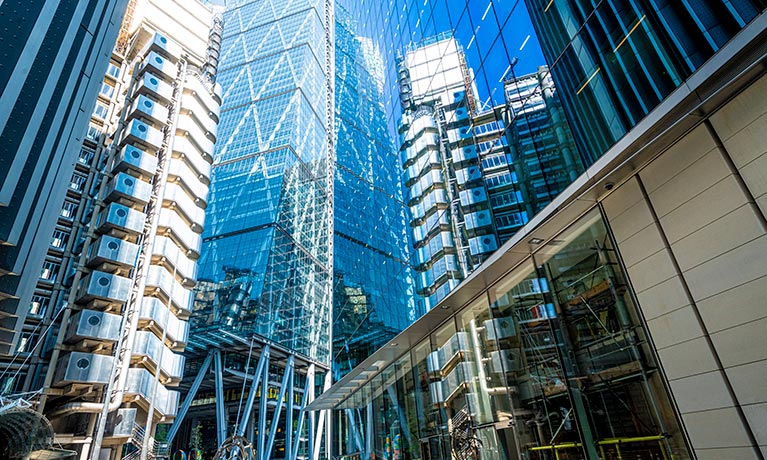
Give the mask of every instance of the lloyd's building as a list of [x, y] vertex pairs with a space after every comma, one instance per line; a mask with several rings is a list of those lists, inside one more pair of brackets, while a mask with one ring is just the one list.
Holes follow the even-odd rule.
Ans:
[[764, 139], [767, 127], [766, 18], [763, 2], [706, 2], [618, 1], [592, 3], [532, 0], [525, 2], [565, 110], [585, 172], [429, 312], [363, 362], [308, 406], [309, 410], [334, 410], [339, 417], [359, 421], [334, 447], [334, 454], [363, 458], [638, 459], [764, 459], [767, 454], [767, 342], [764, 300], [767, 290], [767, 156]]

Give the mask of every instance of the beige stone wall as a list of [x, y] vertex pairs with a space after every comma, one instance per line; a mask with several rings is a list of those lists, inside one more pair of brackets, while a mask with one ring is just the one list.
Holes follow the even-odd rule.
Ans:
[[759, 450], [767, 457], [767, 220], [767, 77], [763, 77], [604, 199], [603, 204], [634, 289], [687, 432], [699, 459], [756, 459]]

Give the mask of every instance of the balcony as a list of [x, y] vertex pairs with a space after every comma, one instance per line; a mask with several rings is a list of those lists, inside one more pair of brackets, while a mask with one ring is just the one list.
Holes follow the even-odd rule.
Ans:
[[497, 241], [494, 235], [485, 235], [469, 239], [469, 244], [471, 255], [487, 254], [495, 251], [498, 247]]
[[173, 87], [158, 77], [149, 72], [145, 72], [139, 81], [136, 90], [136, 94], [149, 96], [163, 104], [169, 104], [173, 95]]
[[143, 95], [139, 95], [130, 106], [126, 120], [138, 119], [154, 126], [159, 127], [163, 126], [168, 122], [169, 110], [156, 102]]
[[132, 119], [124, 130], [119, 145], [123, 146], [127, 144], [131, 144], [148, 151], [156, 151], [161, 148], [163, 141], [163, 136], [162, 132], [137, 119]]
[[155, 33], [152, 38], [142, 51], [141, 54], [145, 54], [148, 52], [154, 52], [161, 55], [173, 63], [177, 62], [183, 51], [181, 46], [159, 33]]
[[115, 342], [120, 338], [122, 318], [120, 315], [112, 314], [104, 312], [85, 309], [78, 312], [71, 318], [66, 332], [64, 341], [68, 344], [73, 344], [87, 340], [95, 342]]
[[170, 301], [173, 306], [184, 316], [188, 316], [191, 308], [193, 297], [191, 291], [183, 287], [173, 276], [168, 270], [160, 266], [150, 265], [147, 276], [145, 294], [148, 296], [155, 296], [159, 298], [164, 302]]
[[184, 357], [168, 349], [154, 333], [149, 331], [137, 331], [134, 341], [132, 352], [132, 356], [134, 360], [137, 356], [140, 361], [149, 360], [155, 370], [161, 359], [160, 368], [166, 379], [170, 379], [175, 381], [179, 381], [183, 375], [184, 365]]
[[113, 169], [113, 173], [126, 172], [130, 172], [138, 177], [148, 181], [155, 175], [157, 168], [158, 161], [157, 157], [131, 145], [125, 145], [117, 155]]
[[53, 386], [61, 386], [72, 384], [103, 385], [109, 383], [110, 376], [113, 363], [113, 357], [105, 355], [101, 355], [82, 352], [72, 352], [61, 357], [59, 361], [53, 381]]
[[208, 184], [211, 170], [212, 157], [206, 155], [202, 152], [185, 136], [175, 136], [173, 146], [173, 158], [181, 160], [186, 162], [201, 181]]
[[175, 267], [177, 277], [183, 280], [182, 284], [188, 288], [194, 288], [197, 272], [197, 266], [196, 262], [188, 258], [182, 250], [169, 238], [162, 236], [157, 236], [153, 246], [152, 261], [157, 265], [164, 264], [168, 264]]
[[143, 228], [146, 218], [146, 214], [117, 203], [111, 203], [108, 207], [100, 212], [97, 221], [97, 231], [101, 233], [132, 234], [139, 234], [143, 232]]
[[143, 60], [139, 68], [139, 73], [148, 72], [153, 74], [169, 82], [174, 81], [178, 75], [178, 68], [173, 62], [154, 51], [150, 51], [148, 55]]
[[139, 245], [124, 240], [106, 235], [102, 235], [98, 240], [90, 245], [88, 249], [86, 266], [93, 268], [114, 265], [128, 269], [132, 268], [135, 264], [139, 250]]
[[[189, 332], [189, 323], [175, 316], [161, 300], [153, 297], [143, 297], [139, 319], [140, 324], [144, 327], [150, 327], [154, 326], [157, 333], [162, 334], [162, 329], [166, 329], [166, 336], [168, 340], [174, 343], [173, 349], [182, 348], [187, 343]], [[148, 326], [151, 322], [152, 326]]]
[[101, 303], [113, 304], [116, 303], [121, 304], [127, 301], [131, 287], [131, 280], [128, 278], [99, 271], [94, 271], [81, 280], [76, 296], [76, 303], [85, 304], [95, 300]]
[[191, 168], [182, 159], [173, 158], [169, 163], [169, 182], [174, 182], [184, 187], [193, 196], [207, 205], [208, 185], [200, 180], [199, 176], [193, 172]]
[[108, 186], [105, 200], [109, 202], [117, 202], [137, 210], [141, 210], [149, 202], [151, 194], [151, 185], [132, 176], [126, 173], [119, 173], [113, 177]]
[[204, 209], [200, 208], [180, 186], [175, 184], [170, 183], [166, 185], [163, 197], [163, 206], [177, 211], [180, 216], [184, 219], [189, 227], [194, 231], [198, 233], [202, 232], [204, 223], [205, 213]]
[[149, 370], [142, 368], [131, 368], [128, 371], [125, 393], [130, 396], [138, 396], [143, 399], [142, 404], [148, 407], [150, 403], [151, 397], [154, 394], [155, 409], [163, 416], [168, 417], [175, 417], [178, 408], [179, 396], [178, 392], [169, 390], [163, 385], [157, 385], [157, 389], [156, 394], [153, 390], [155, 387], [155, 378]]

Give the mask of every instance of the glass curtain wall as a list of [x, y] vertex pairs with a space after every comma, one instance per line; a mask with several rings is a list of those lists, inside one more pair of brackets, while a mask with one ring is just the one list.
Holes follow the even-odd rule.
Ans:
[[645, 116], [767, 6], [765, 0], [744, 0], [740, 1], [718, 0], [675, 1], [669, 0], [612, 0], [599, 2], [526, 0], [536, 31], [540, 37], [546, 59], [552, 66], [552, 74], [573, 128], [584, 163], [590, 165]]
[[592, 211], [490, 288], [362, 388], [346, 404], [374, 423], [368, 433], [371, 453], [377, 458], [418, 459], [523, 459], [527, 460], [610, 459], [628, 458], [643, 460], [690, 458], [666, 390], [621, 268], [620, 261], [598, 209]]
[[367, 37], [382, 57], [382, 90], [389, 133], [400, 142], [402, 181], [409, 187], [404, 199], [409, 207], [413, 257], [411, 262], [417, 273], [419, 310], [427, 311], [584, 170], [574, 144], [524, 1], [412, 0], [339, 0], [360, 23], [359, 35]]
[[336, 136], [334, 196], [334, 289], [333, 322], [334, 356], [333, 363], [334, 377], [338, 379], [408, 326], [416, 317], [409, 257], [406, 212], [399, 175], [399, 163], [393, 140], [386, 127], [386, 117], [383, 106], [383, 58], [371, 39], [357, 35], [357, 25], [344, 8], [338, 5], [335, 10], [335, 101], [336, 109], [335, 128]]
[[244, 336], [256, 333], [322, 363], [329, 363], [331, 351], [330, 337], [332, 249], [330, 232], [332, 221], [332, 154], [329, 150], [328, 101], [327, 28], [324, 0], [275, 0], [253, 1], [226, 1], [218, 80], [223, 90], [219, 129], [211, 180], [197, 293], [193, 321], [197, 331], [210, 325], [230, 327]]
[[[461, 187], [460, 180], [482, 181], [489, 199], [488, 214], [501, 244], [593, 163], [767, 6], [764, 0], [725, 1], [609, 0], [599, 2], [535, 0], [340, 0], [360, 23], [360, 35], [369, 37], [383, 55], [385, 108], [390, 132], [395, 136], [404, 119], [423, 115], [411, 102], [415, 93], [428, 94], [445, 86], [450, 52], [408, 71], [419, 76], [418, 82], [400, 78], [398, 64], [412, 50], [448, 36], [453, 38], [461, 53], [465, 72], [466, 104], [472, 122], [460, 142], [462, 148], [474, 143], [479, 164], [472, 176], [450, 173], [452, 159], [441, 158], [445, 184], [439, 192]], [[406, 195], [412, 216], [414, 266], [427, 283], [434, 284], [433, 266], [442, 271], [449, 258], [429, 258], [433, 239], [417, 237], [447, 231], [454, 233], [442, 251], [452, 257], [467, 251], [471, 242], [462, 241], [461, 234], [476, 223], [461, 216], [479, 210], [478, 204], [464, 211], [447, 192], [451, 205], [432, 206], [432, 214], [421, 215], [426, 202]], [[455, 272], [441, 290], [421, 289], [421, 303], [424, 310], [440, 299], [466, 275]], [[416, 172], [405, 160], [404, 180], [416, 183], [438, 164], [430, 160]], [[506, 134], [490, 142], [481, 127], [497, 123]], [[464, 121], [453, 111], [436, 124], [457, 125]], [[474, 242], [483, 257], [494, 250], [479, 244], [494, 239], [484, 236]], [[406, 128], [400, 137], [400, 146], [409, 147]], [[471, 269], [471, 264], [454, 265]]]

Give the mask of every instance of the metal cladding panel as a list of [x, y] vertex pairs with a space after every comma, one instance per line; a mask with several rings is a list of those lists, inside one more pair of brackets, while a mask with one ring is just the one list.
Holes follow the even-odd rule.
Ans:
[[183, 50], [180, 45], [169, 39], [161, 33], [155, 33], [151, 40], [142, 51], [142, 54], [146, 54], [147, 51], [151, 51], [160, 54], [172, 62], [176, 62], [182, 54]]
[[177, 129], [180, 131], [184, 131], [185, 133], [198, 150], [207, 156], [212, 157], [214, 146], [214, 142], [206, 136], [203, 130], [190, 116], [182, 116], [178, 118]]
[[458, 184], [463, 185], [469, 182], [481, 180], [483, 176], [481, 170], [479, 166], [473, 166], [466, 168], [456, 169], [455, 173]]
[[[464, 127], [448, 130], [448, 138], [451, 143], [458, 142], [463, 140], [472, 139], [473, 135], [471, 131], [468, 126], [464, 126]], [[476, 150], [473, 151], [476, 157]], [[455, 152], [454, 154], [454, 162], [455, 160]]]
[[439, 354], [438, 350], [430, 353], [427, 357], [427, 368], [429, 372], [437, 372], [441, 370], [441, 366], [440, 361]]
[[150, 265], [147, 276], [146, 281], [147, 288], [156, 288], [162, 290], [178, 308], [185, 310], [190, 310], [193, 298], [191, 291], [185, 288], [174, 278], [172, 274], [163, 267], [154, 265]]
[[85, 309], [78, 312], [71, 319], [65, 337], [66, 343], [73, 343], [85, 339], [93, 339], [108, 342], [114, 342], [118, 340], [121, 329], [121, 324], [122, 320], [121, 316], [104, 312]]
[[158, 161], [157, 157], [146, 152], [132, 145], [125, 145], [118, 154], [114, 165], [113, 172], [133, 171], [147, 178], [152, 177], [156, 173]]
[[126, 173], [120, 173], [112, 178], [108, 187], [106, 199], [108, 201], [116, 200], [120, 198], [126, 199], [142, 206], [149, 202], [151, 194], [151, 185]]
[[134, 266], [139, 249], [138, 245], [124, 240], [106, 235], [102, 235], [99, 239], [97, 244], [91, 244], [88, 250], [88, 256], [87, 265], [92, 265], [108, 261], [127, 266]]
[[193, 252], [199, 254], [200, 247], [202, 243], [202, 239], [200, 235], [194, 232], [184, 220], [180, 217], [176, 211], [168, 208], [163, 208], [160, 212], [159, 226], [165, 228], [169, 229], [174, 233], [185, 249]]
[[176, 135], [174, 138], [173, 147], [174, 157], [178, 162], [180, 158], [184, 161], [198, 173], [198, 178], [206, 180], [210, 177], [212, 166], [210, 162], [213, 158], [205, 155], [184, 136]]
[[139, 82], [136, 92], [140, 94], [150, 95], [161, 102], [166, 104], [171, 101], [173, 90], [172, 86], [155, 75], [149, 72], [145, 72]]
[[462, 206], [467, 207], [474, 205], [483, 203], [488, 201], [487, 193], [484, 187], [478, 187], [462, 191], [459, 193], [460, 201]]
[[107, 436], [116, 437], [129, 437], [133, 435], [134, 426], [136, 422], [137, 408], [121, 408], [109, 414], [106, 432]]
[[129, 122], [122, 135], [120, 145], [130, 144], [145, 145], [149, 148], [156, 150], [158, 150], [162, 147], [163, 137], [162, 132], [142, 121], [134, 119]]
[[516, 327], [513, 320], [506, 318], [497, 318], [499, 319], [488, 320], [484, 322], [484, 325], [488, 340], [497, 340], [517, 336]]
[[81, 282], [77, 297], [77, 301], [88, 301], [94, 299], [99, 299], [120, 302], [125, 302], [128, 298], [131, 285], [131, 279], [111, 274], [98, 271], [94, 271], [84, 278]]
[[142, 233], [146, 217], [144, 213], [138, 211], [117, 203], [111, 203], [108, 207], [101, 212], [98, 219], [98, 227], [100, 231], [106, 231], [112, 228], [116, 228], [125, 231], [136, 233]]
[[128, 116], [128, 118], [136, 118], [149, 119], [155, 126], [159, 125], [162, 126], [168, 121], [169, 110], [165, 107], [143, 95], [139, 95], [131, 106]]
[[477, 211], [479, 212], [470, 213], [465, 215], [465, 220], [466, 228], [471, 230], [484, 227], [488, 227], [493, 225], [493, 220], [489, 210]]
[[170, 183], [166, 185], [163, 199], [166, 203], [169, 202], [173, 204], [174, 208], [183, 213], [192, 224], [192, 229], [201, 232], [203, 227], [205, 215], [204, 209], [200, 208], [188, 194], [179, 186], [175, 184]]
[[[147, 369], [141, 368], [130, 368], [128, 375], [125, 392], [130, 395], [138, 395], [148, 402], [153, 392], [155, 377]], [[155, 395], [155, 408], [162, 414], [166, 416], [175, 416], [177, 412], [179, 399], [179, 392], [169, 390], [163, 385], [158, 385]]]
[[191, 259], [171, 240], [167, 237], [161, 236], [157, 236], [153, 246], [152, 255], [161, 257], [174, 266], [177, 271], [177, 275], [192, 281], [196, 280], [197, 274], [197, 262]]
[[513, 350], [504, 349], [490, 352], [489, 356], [490, 358], [490, 368], [493, 373], [502, 373], [514, 371], [517, 368], [518, 358]]
[[189, 322], [181, 319], [172, 314], [166, 305], [159, 299], [151, 297], [143, 297], [139, 320], [144, 321], [150, 321], [156, 323], [162, 328], [167, 328], [167, 336], [169, 340], [182, 344], [187, 343], [189, 332]]
[[199, 175], [195, 173], [184, 160], [177, 158], [172, 158], [169, 164], [169, 174], [171, 180], [180, 180], [183, 184], [185, 188], [197, 198], [207, 203], [208, 190], [208, 186], [200, 180]]
[[[197, 78], [193, 76], [188, 76], [184, 89], [184, 92], [191, 94], [198, 98], [207, 109], [217, 115], [220, 110], [220, 102], [215, 100], [217, 99], [210, 94], [203, 83]], [[218, 90], [218, 97], [220, 100], [221, 94], [221, 86], [217, 84], [213, 91], [215, 92], [216, 87]]]
[[472, 255], [476, 255], [495, 251], [498, 247], [497, 241], [495, 235], [484, 235], [479, 237], [471, 238], [469, 241], [470, 250]]
[[73, 383], [108, 384], [114, 357], [110, 356], [81, 352], [72, 352], [61, 357], [58, 365], [54, 379], [54, 385], [63, 385]]
[[194, 117], [206, 132], [207, 135], [213, 136], [214, 140], [217, 133], [218, 122], [217, 121], [218, 117], [215, 113], [204, 106], [197, 97], [187, 93], [181, 98], [182, 116], [190, 117]]
[[470, 145], [451, 150], [451, 155], [454, 163], [457, 164], [465, 162], [474, 162], [477, 158], [477, 151], [475, 145]]
[[429, 384], [430, 392], [430, 401], [434, 404], [438, 404], [444, 401], [443, 382], [432, 382]]
[[172, 81], [175, 80], [178, 74], [178, 68], [173, 62], [154, 51], [151, 51], [142, 62], [139, 72], [148, 71], [168, 81]]
[[155, 363], [159, 363], [162, 370], [172, 378], [181, 378], [183, 374], [184, 362], [185, 361], [183, 356], [175, 353], [166, 347], [154, 333], [149, 331], [137, 331], [134, 341], [133, 350], [133, 356], [145, 356]]

